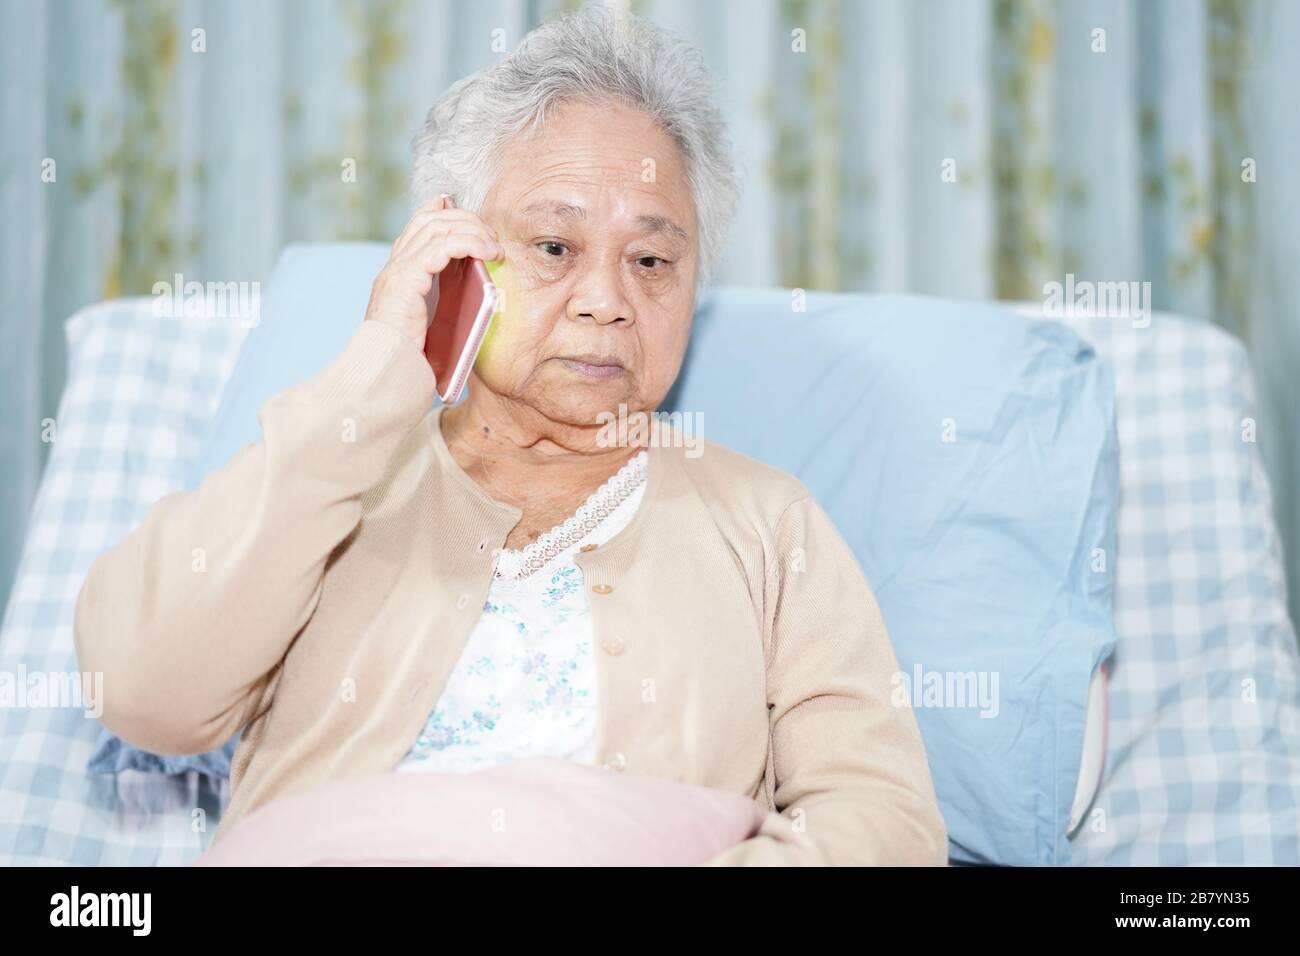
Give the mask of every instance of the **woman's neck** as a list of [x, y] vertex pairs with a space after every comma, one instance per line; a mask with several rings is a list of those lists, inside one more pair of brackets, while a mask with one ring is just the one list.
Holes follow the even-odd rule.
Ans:
[[525, 513], [507, 541], [507, 547], [517, 549], [568, 518], [581, 504], [640, 449], [635, 447], [603, 447], [598, 440], [599, 429], [578, 427], [552, 421], [531, 408], [490, 394], [476, 400], [474, 395], [461, 404], [445, 410], [440, 417], [443, 437], [451, 454], [461, 468], [493, 498], [520, 508]]

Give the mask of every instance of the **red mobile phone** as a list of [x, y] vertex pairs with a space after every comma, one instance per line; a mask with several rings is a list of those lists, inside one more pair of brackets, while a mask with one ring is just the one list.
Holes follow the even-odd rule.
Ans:
[[[498, 292], [481, 260], [467, 257], [452, 260], [437, 277], [427, 299], [430, 317], [424, 351], [435, 375], [440, 399], [446, 404], [453, 404], [459, 399], [496, 308]], [[454, 206], [448, 196], [448, 208]]]

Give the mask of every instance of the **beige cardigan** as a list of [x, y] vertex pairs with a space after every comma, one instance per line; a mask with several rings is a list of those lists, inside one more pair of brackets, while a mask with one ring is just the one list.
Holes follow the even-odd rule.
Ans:
[[[83, 669], [104, 674], [104, 725], [137, 746], [169, 755], [210, 751], [244, 728], [232, 767], [232, 796], [216, 838], [253, 807], [329, 779], [394, 769], [434, 708], [485, 602], [494, 559], [522, 512], [492, 498], [453, 460], [441, 435], [432, 374], [420, 350], [387, 325], [366, 321], [327, 370], [268, 399], [259, 415], [264, 437], [244, 448], [196, 489], [160, 499], [140, 527], [93, 564], [76, 604], [75, 637]], [[708, 442], [697, 458], [679, 448], [651, 447], [645, 496], [630, 525], [599, 549], [576, 555], [587, 585], [598, 658], [599, 746], [605, 764], [616, 772], [653, 775], [750, 795], [768, 812], [762, 832], [711, 861], [718, 864], [944, 864], [948, 845], [913, 712], [889, 702], [896, 660], [874, 595], [833, 524], [797, 479]]]

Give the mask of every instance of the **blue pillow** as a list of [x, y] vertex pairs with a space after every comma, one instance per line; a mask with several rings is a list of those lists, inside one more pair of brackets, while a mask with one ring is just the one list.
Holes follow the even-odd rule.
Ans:
[[[809, 486], [852, 546], [882, 606], [901, 665], [895, 691], [912, 703], [925, 740], [954, 861], [1011, 864], [1064, 864], [1070, 859], [1066, 828], [1081, 757], [1088, 685], [1093, 669], [1112, 652], [1111, 591], [1118, 475], [1111, 378], [1089, 348], [1061, 324], [1019, 317], [992, 306], [917, 297], [809, 294], [805, 311], [794, 311], [791, 291], [720, 288], [701, 300], [686, 364], [665, 408], [700, 413], [705, 436], [796, 474]], [[191, 487], [261, 433], [257, 415], [265, 399], [321, 370], [341, 351], [363, 316], [371, 284], [389, 252], [382, 244], [294, 245], [285, 251], [264, 293], [260, 324], [250, 333], [190, 475]], [[932, 693], [934, 678], [973, 674], [974, 708]], [[980, 676], [998, 711], [979, 705]]]
[[[954, 861], [1019, 865], [1068, 864], [1067, 825], [1081, 760], [1088, 687], [1093, 670], [1114, 650], [1111, 599], [1119, 471], [1111, 374], [1087, 345], [1059, 323], [1024, 319], [993, 306], [908, 296], [809, 294], [805, 311], [794, 311], [791, 291], [722, 289], [698, 310], [690, 350], [667, 407], [699, 414], [703, 435], [800, 476], [852, 547], [881, 605], [900, 663], [894, 690], [912, 704], [925, 741]], [[991, 704], [980, 706], [981, 685]]]

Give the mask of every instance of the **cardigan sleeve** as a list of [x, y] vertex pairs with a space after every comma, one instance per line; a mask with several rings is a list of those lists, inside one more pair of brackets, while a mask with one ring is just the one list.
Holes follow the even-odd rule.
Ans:
[[395, 328], [370, 321], [361, 323], [342, 353], [315, 377], [270, 397], [258, 412], [263, 437], [245, 447], [195, 489], [173, 493], [156, 502], [140, 526], [95, 560], [77, 598], [74, 633], [81, 668], [104, 674], [102, 723], [122, 738], [154, 752], [177, 754], [204, 752], [220, 745], [250, 720], [271, 675], [317, 606], [328, 556], [361, 522], [361, 495], [381, 479], [402, 440], [432, 408], [436, 396], [434, 375], [421, 351]]
[[757, 835], [717, 855], [706, 865], [946, 865], [947, 839], [917, 722], [909, 706], [891, 703], [892, 682], [898, 666], [881, 612], [852, 552], [814, 498], [805, 495], [787, 507], [776, 525], [774, 555], [767, 576], [768, 627], [767, 676], [775, 806]]

